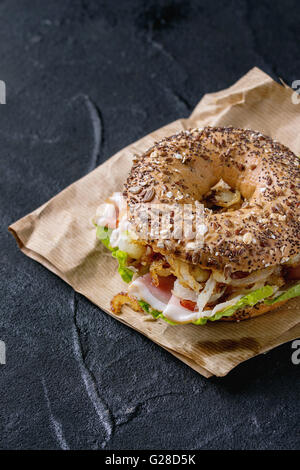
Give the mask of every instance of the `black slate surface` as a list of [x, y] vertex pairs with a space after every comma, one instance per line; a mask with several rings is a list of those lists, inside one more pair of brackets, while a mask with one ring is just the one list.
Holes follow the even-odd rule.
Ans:
[[[203, 94], [227, 87], [256, 64], [274, 77], [280, 76], [289, 84], [300, 78], [299, 31], [300, 10], [298, 1], [174, 1], [160, 2], [135, 0], [121, 2], [76, 0], [64, 1], [31, 1], [1, 0], [0, 5], [0, 78], [7, 84], [7, 104], [0, 106], [1, 169], [0, 173], [1, 255], [0, 262], [1, 290], [0, 338], [7, 343], [7, 364], [0, 366], [1, 388], [0, 411], [0, 449], [199, 449], [299, 449], [299, 368], [291, 363], [291, 343], [241, 365], [225, 378], [205, 379], [145, 338], [105, 314], [44, 268], [21, 254], [6, 228], [10, 223], [34, 209], [124, 146], [172, 120], [187, 116]], [[94, 152], [93, 105], [97, 108], [101, 119], [102, 139], [99, 151]]]

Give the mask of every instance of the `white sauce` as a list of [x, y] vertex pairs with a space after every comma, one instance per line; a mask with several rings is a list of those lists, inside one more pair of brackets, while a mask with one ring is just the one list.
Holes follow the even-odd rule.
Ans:
[[114, 192], [109, 198], [118, 208], [120, 212], [126, 210], [126, 201], [123, 196], [121, 192]]
[[117, 247], [121, 250], [129, 254], [133, 259], [138, 259], [144, 254], [145, 248], [133, 242], [130, 233], [130, 223], [127, 218], [125, 213], [122, 218], [119, 220], [119, 224], [117, 228], [112, 231], [110, 239], [110, 243], [112, 247]]
[[[121, 250], [129, 254], [132, 258], [139, 259], [142, 255], [144, 251], [144, 248], [132, 242], [132, 237], [130, 236], [131, 230], [131, 225], [127, 218], [126, 202], [122, 194], [115, 192], [109, 199], [111, 202], [101, 204], [97, 211], [98, 218], [97, 221], [97, 225], [106, 226], [113, 229], [110, 238], [110, 244], [113, 248], [117, 247]], [[116, 208], [117, 207], [119, 211], [119, 223], [117, 229], [116, 226], [117, 213]]]
[[104, 227], [115, 228], [116, 226], [116, 221], [117, 217], [116, 210], [114, 205], [109, 203], [104, 203], [99, 207], [97, 211], [98, 212], [97, 216], [100, 212], [100, 216], [99, 216], [96, 221], [97, 225]]
[[128, 241], [128, 236], [127, 232], [129, 228], [129, 222], [126, 217], [123, 216], [120, 220], [119, 218], [119, 223], [118, 227], [113, 230], [110, 237], [110, 243], [112, 247], [119, 247], [120, 250], [124, 250], [124, 242]]

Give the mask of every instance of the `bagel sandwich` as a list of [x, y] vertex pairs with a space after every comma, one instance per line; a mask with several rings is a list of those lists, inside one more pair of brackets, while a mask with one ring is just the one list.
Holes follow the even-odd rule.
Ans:
[[100, 205], [94, 219], [97, 236], [118, 262], [118, 270], [122, 278], [128, 285], [127, 291], [116, 294], [111, 303], [113, 312], [119, 314], [123, 304], [128, 304], [136, 311], [145, 313], [173, 324], [193, 323], [199, 325], [218, 320], [238, 321], [261, 315], [282, 305], [290, 299], [300, 295], [300, 166], [300, 159], [287, 147], [256, 131], [226, 127], [204, 127], [180, 132], [156, 143], [142, 155], [134, 157], [132, 168], [125, 184], [123, 193], [115, 193]]

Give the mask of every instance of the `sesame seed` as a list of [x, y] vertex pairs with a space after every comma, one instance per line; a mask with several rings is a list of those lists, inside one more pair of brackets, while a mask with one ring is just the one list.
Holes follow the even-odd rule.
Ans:
[[243, 235], [243, 242], [247, 244], [251, 243], [251, 242], [253, 238], [251, 233], [249, 232], [247, 232], [247, 233]]

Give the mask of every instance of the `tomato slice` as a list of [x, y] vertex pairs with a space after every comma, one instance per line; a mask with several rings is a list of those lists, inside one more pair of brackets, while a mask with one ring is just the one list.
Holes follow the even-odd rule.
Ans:
[[158, 278], [159, 283], [158, 286], [155, 286], [152, 280], [150, 272], [144, 276], [143, 277], [143, 282], [144, 280], [146, 286], [154, 296], [162, 302], [167, 304], [170, 299], [172, 295], [172, 290], [174, 285], [175, 279], [175, 277], [171, 275], [166, 277], [160, 276]]
[[180, 302], [181, 306], [191, 311], [194, 311], [196, 306], [196, 302], [190, 301], [192, 300], [181, 299]]
[[175, 276], [171, 275], [163, 277], [164, 276], [158, 276], [159, 282], [159, 289], [163, 291], [168, 292], [170, 293], [173, 288], [175, 280], [176, 280]]

